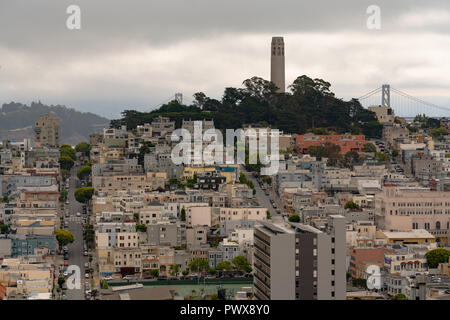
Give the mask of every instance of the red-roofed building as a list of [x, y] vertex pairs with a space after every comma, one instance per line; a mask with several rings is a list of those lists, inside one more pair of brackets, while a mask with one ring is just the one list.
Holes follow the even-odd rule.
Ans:
[[339, 135], [320, 135], [310, 134], [300, 135], [296, 134], [294, 137], [297, 151], [302, 154], [305, 154], [309, 153], [309, 146], [322, 146], [328, 143], [340, 146], [341, 152], [344, 154], [350, 151], [362, 152], [365, 144], [367, 143], [365, 139], [365, 135], [337, 134]]

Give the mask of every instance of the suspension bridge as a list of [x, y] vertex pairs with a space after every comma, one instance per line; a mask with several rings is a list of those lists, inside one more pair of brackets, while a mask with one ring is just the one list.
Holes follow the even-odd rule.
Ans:
[[403, 91], [390, 86], [389, 84], [385, 84], [369, 92], [358, 98], [358, 99], [363, 107], [367, 108], [371, 106], [380, 106], [389, 107], [394, 110], [394, 114], [403, 117], [413, 117], [419, 114], [425, 114], [429, 116], [450, 117], [450, 107], [445, 107], [426, 101], [421, 98], [413, 96]]

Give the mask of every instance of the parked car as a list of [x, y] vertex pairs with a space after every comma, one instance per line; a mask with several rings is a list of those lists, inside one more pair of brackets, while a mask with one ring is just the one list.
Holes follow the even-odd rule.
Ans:
[[167, 280], [168, 279], [167, 276], [163, 275], [161, 275], [156, 279], [161, 280]]
[[137, 276], [133, 275], [127, 275], [122, 278], [124, 280], [136, 280], [137, 278]]
[[107, 281], [113, 280], [113, 277], [109, 276], [106, 276], [101, 279]]
[[80, 212], [77, 212], [76, 215], [78, 217], [82, 216], [81, 215]]
[[90, 274], [89, 273], [85, 273], [85, 278], [89, 278], [90, 276]]

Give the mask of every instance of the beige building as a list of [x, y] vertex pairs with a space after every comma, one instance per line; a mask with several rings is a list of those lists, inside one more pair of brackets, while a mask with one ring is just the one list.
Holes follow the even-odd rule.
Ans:
[[148, 172], [145, 174], [124, 175], [110, 176], [94, 176], [92, 179], [92, 184], [98, 194], [102, 193], [111, 194], [120, 191], [128, 192], [137, 191], [141, 193], [149, 192], [160, 188], [164, 189], [167, 176], [167, 172]]
[[29, 296], [34, 293], [52, 293], [53, 275], [52, 268], [50, 264], [42, 261], [38, 256], [36, 261], [30, 260], [31, 256], [27, 258], [23, 257], [22, 258], [12, 259], [4, 259], [1, 265], [0, 272], [0, 284], [6, 287], [6, 294], [8, 297], [20, 295], [25, 296]]
[[36, 120], [34, 129], [35, 133], [35, 142], [41, 145], [52, 147], [59, 147], [60, 145], [61, 130], [60, 127], [60, 119], [53, 114], [49, 113], [40, 117]]
[[368, 108], [370, 112], [371, 111], [375, 113], [378, 121], [382, 124], [390, 124], [394, 123], [395, 115], [394, 117], [394, 112], [392, 108], [385, 106], [373, 106]]
[[401, 231], [408, 230], [424, 229], [436, 237], [438, 242], [448, 243], [450, 223], [450, 192], [434, 192], [424, 188], [385, 186], [383, 192], [375, 195], [375, 217], [377, 225], [380, 229]]
[[220, 222], [228, 221], [233, 220], [267, 220], [267, 208], [259, 207], [239, 207], [237, 208], [220, 208]]

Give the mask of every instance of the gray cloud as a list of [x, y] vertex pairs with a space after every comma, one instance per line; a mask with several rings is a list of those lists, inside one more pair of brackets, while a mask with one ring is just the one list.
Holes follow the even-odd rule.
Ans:
[[[0, 5], [0, 95], [5, 102], [11, 100], [26, 102], [39, 99], [47, 103], [60, 103], [115, 118], [124, 107], [150, 108], [179, 91], [184, 93], [188, 100], [194, 92], [201, 90], [212, 96], [219, 97], [226, 86], [239, 86], [245, 78], [255, 75], [269, 77], [269, 44], [271, 35], [284, 35], [286, 40], [287, 83], [302, 74], [323, 78], [332, 82], [336, 95], [346, 98], [361, 95], [387, 81], [413, 93], [445, 102], [444, 96], [450, 96], [450, 64], [445, 59], [450, 48], [450, 3], [446, 0], [413, 1], [409, 0], [387, 1], [362, 0], [342, 1], [257, 0], [253, 1], [234, 0], [222, 1], [203, 0], [127, 1], [105, 0], [44, 0], [31, 2], [24, 0], [3, 0]], [[70, 31], [65, 26], [67, 17], [66, 8], [71, 4], [80, 5], [82, 12], [82, 31]], [[366, 8], [374, 3], [381, 7], [382, 28], [379, 32], [366, 29]]]

